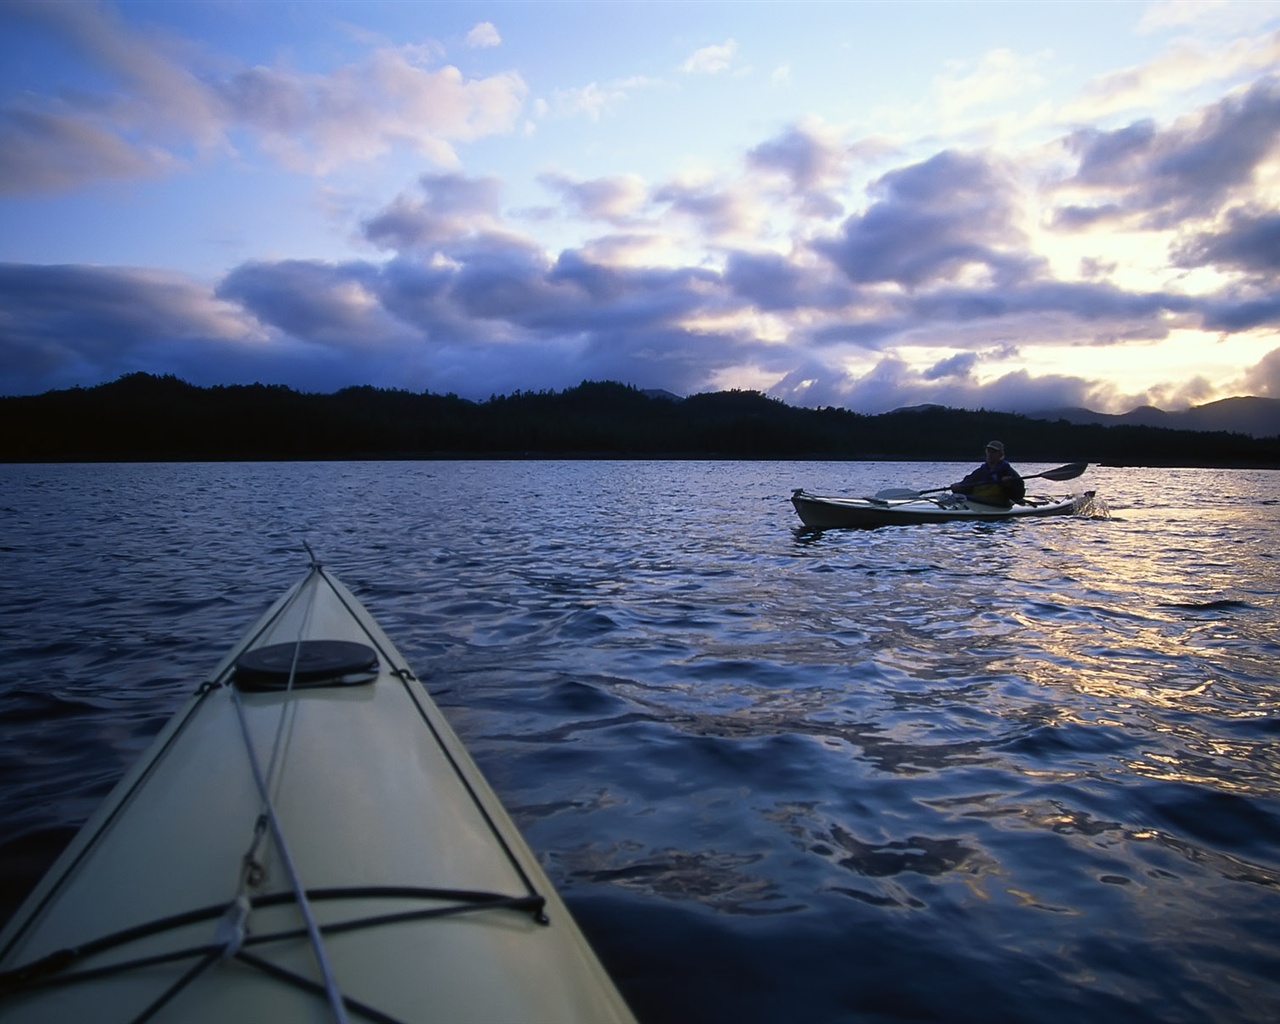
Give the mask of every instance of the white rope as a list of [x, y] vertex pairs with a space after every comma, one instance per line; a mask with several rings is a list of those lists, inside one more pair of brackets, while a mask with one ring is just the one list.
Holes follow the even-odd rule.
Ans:
[[[281, 706], [267, 772], [263, 772], [254, 748], [243, 706], [236, 686], [230, 685], [232, 703], [236, 710], [249, 761], [262, 802], [259, 820], [269, 826], [304, 921], [332, 1012], [338, 1024], [348, 1024], [343, 999], [327, 956], [320, 930], [288, 847], [271, 798], [271, 778], [277, 775], [283, 741], [286, 711], [292, 707], [291, 697], [302, 643], [314, 604], [314, 589], [307, 605], [296, 645], [285, 692], [286, 699]], [[246, 858], [238, 895], [220, 926], [220, 932], [227, 932], [227, 949], [238, 948], [246, 927], [247, 909], [241, 917], [241, 903], [263, 830], [259, 826]], [[313, 575], [320, 567], [314, 563]]]

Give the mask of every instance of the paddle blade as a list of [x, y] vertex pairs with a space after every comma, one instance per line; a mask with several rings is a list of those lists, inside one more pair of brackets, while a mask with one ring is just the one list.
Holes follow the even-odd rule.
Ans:
[[1088, 462], [1077, 462], [1035, 475], [1053, 481], [1064, 481], [1074, 479], [1083, 474], [1088, 466]]
[[904, 488], [891, 488], [877, 491], [874, 498], [882, 501], [912, 499], [920, 496], [920, 492], [916, 490]]

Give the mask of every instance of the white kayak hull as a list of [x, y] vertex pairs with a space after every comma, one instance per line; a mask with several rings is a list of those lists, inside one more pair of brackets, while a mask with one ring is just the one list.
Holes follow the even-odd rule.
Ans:
[[[1082, 499], [1074, 497], [1027, 496], [1023, 503], [1005, 507], [986, 505], [954, 494], [943, 498], [921, 497], [901, 499], [820, 496], [798, 489], [793, 492], [791, 502], [805, 526], [814, 529], [849, 528], [874, 528], [888, 525], [940, 523], [970, 520], [985, 522], [1048, 517], [1074, 514], [1080, 506]], [[1092, 497], [1091, 491], [1083, 497]]]
[[[179, 1022], [376, 1020], [604, 1022], [633, 1020], [624, 1002], [502, 806], [429, 696], [372, 617], [334, 577], [316, 565], [239, 643], [96, 812], [0, 934], [0, 1017], [7, 1021], [131, 1021], [151, 1012], [154, 1020]], [[301, 663], [279, 666], [279, 652], [300, 639], [374, 651], [376, 665], [319, 665], [315, 680], [304, 679]], [[237, 894], [249, 900], [246, 942], [228, 945]], [[274, 653], [277, 664], [256, 681], [248, 663]], [[148, 966], [118, 966], [188, 949], [199, 952]]]

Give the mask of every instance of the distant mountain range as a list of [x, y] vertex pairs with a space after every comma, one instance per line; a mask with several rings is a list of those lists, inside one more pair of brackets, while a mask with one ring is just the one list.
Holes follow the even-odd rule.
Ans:
[[1026, 414], [1030, 418], [1054, 421], [1063, 420], [1073, 424], [1095, 424], [1107, 426], [1126, 425], [1197, 431], [1224, 431], [1262, 438], [1280, 435], [1280, 399], [1256, 397], [1233, 397], [1180, 411], [1168, 412], [1149, 406], [1140, 407], [1127, 413], [1116, 415], [1099, 413], [1083, 408], [1064, 408]]

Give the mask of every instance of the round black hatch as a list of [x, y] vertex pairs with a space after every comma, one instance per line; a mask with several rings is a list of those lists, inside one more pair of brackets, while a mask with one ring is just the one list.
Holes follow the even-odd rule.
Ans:
[[235, 683], [244, 690], [285, 689], [292, 676], [294, 686], [351, 685], [373, 681], [378, 663], [377, 654], [371, 646], [355, 642], [332, 640], [307, 640], [270, 645], [244, 652], [235, 662]]

